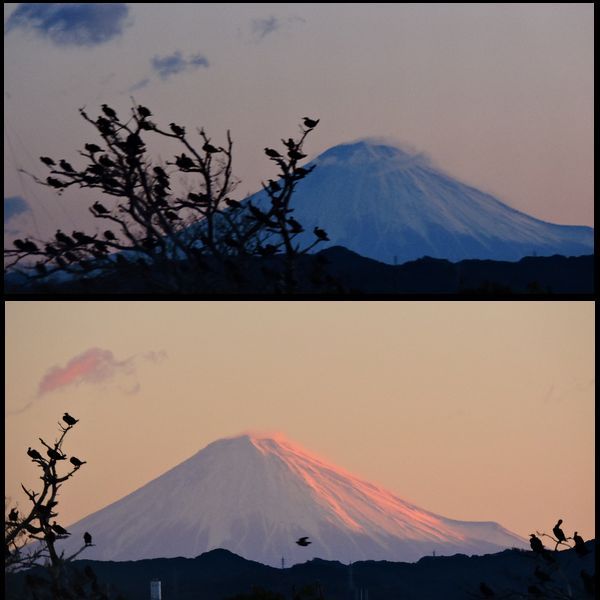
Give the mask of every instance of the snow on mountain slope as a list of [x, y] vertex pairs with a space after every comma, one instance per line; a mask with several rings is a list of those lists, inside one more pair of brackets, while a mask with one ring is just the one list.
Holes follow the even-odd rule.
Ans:
[[[288, 565], [316, 557], [346, 561], [377, 559], [413, 561], [435, 550], [438, 555], [462, 552], [471, 554], [492, 552], [508, 547], [523, 546], [524, 541], [495, 523], [454, 521], [421, 509], [376, 486], [355, 477], [323, 461], [284, 439], [243, 435], [216, 441], [179, 465], [120, 500], [70, 526], [71, 538], [61, 544], [70, 553], [80, 546], [84, 530], [92, 533], [95, 546], [86, 550], [84, 558], [106, 560], [131, 560], [160, 557], [194, 557], [210, 549], [225, 548], [244, 557], [267, 564], [278, 565], [284, 556]], [[313, 542], [307, 549], [293, 543], [299, 536], [309, 536]]]
[[[515, 260], [534, 254], [545, 256], [555, 254], [572, 255], [593, 254], [593, 228], [559, 225], [545, 222], [513, 209], [492, 196], [460, 182], [433, 167], [423, 156], [368, 139], [330, 148], [308, 165], [316, 164], [317, 168], [299, 184], [292, 202], [295, 208], [294, 217], [304, 225], [303, 246], [314, 240], [312, 230], [316, 224], [328, 232], [332, 245], [344, 246], [364, 256], [389, 263], [402, 262], [428, 256], [455, 261], [472, 258], [502, 260]], [[263, 191], [250, 197], [257, 206], [268, 207], [270, 202]], [[318, 250], [328, 245], [319, 244]]]

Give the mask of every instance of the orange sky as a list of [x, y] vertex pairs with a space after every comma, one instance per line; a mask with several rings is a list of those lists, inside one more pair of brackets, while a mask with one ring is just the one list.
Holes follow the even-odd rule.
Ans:
[[60, 498], [61, 520], [66, 525], [116, 500], [181, 462], [215, 439], [249, 431], [276, 431], [351, 473], [385, 487], [406, 500], [447, 517], [469, 520], [494, 520], [523, 537], [535, 529], [549, 531], [560, 516], [569, 534], [576, 528], [586, 539], [594, 535], [594, 303], [584, 302], [179, 302], [5, 302], [6, 338], [6, 495], [24, 502], [18, 483], [36, 486], [36, 474], [25, 452], [39, 437], [54, 438], [57, 421], [65, 410], [81, 419], [64, 448], [89, 463], [64, 488]]

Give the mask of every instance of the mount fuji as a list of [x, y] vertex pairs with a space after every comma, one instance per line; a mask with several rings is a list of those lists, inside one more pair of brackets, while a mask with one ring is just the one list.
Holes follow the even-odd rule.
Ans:
[[[542, 221], [510, 207], [490, 195], [458, 181], [434, 167], [425, 156], [367, 139], [331, 147], [306, 166], [317, 165], [316, 169], [298, 185], [293, 198], [294, 216], [307, 230], [296, 239], [305, 247], [314, 240], [312, 229], [317, 225], [327, 231], [331, 242], [317, 246], [319, 250], [329, 246], [343, 246], [363, 256], [387, 263], [402, 263], [427, 256], [455, 261], [467, 259], [516, 260], [532, 255], [547, 256], [558, 254], [568, 256], [594, 254], [593, 229], [589, 227], [560, 225]], [[271, 208], [266, 192], [261, 191], [249, 198], [257, 207]]]
[[[452, 520], [422, 509], [377, 486], [362, 480], [322, 460], [283, 438], [243, 435], [213, 442], [190, 458], [127, 496], [68, 527], [72, 537], [59, 543], [58, 548], [69, 553], [79, 549], [84, 531], [91, 532], [95, 546], [86, 549], [85, 559], [120, 561], [166, 557], [194, 557], [215, 548], [225, 548], [248, 559], [279, 567], [283, 556], [289, 565], [317, 557], [347, 562], [367, 559], [403, 561], [414, 561], [435, 551], [437, 555], [492, 553], [510, 547], [525, 547], [525, 540], [493, 522], [472, 522]], [[305, 549], [297, 545], [294, 540], [307, 535], [313, 543]]]

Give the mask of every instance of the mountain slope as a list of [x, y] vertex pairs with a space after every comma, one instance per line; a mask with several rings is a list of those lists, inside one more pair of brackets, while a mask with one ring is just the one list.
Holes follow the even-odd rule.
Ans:
[[[277, 566], [284, 555], [289, 564], [316, 557], [346, 561], [365, 559], [416, 560], [425, 554], [482, 553], [525, 544], [522, 539], [493, 522], [462, 522], [444, 518], [405, 502], [396, 496], [324, 462], [285, 440], [244, 435], [214, 442], [184, 462], [131, 494], [69, 527], [71, 539], [63, 544], [70, 550], [77, 548], [84, 531], [92, 532], [96, 546], [86, 551], [86, 558], [105, 560], [131, 560], [160, 557], [192, 557], [215, 548], [226, 548], [246, 558]], [[299, 536], [310, 536], [313, 544], [306, 549], [293, 543]]]
[[[361, 255], [388, 263], [400, 263], [426, 256], [451, 260], [473, 259], [517, 260], [525, 256], [574, 255], [593, 254], [593, 228], [546, 223], [509, 207], [492, 196], [460, 182], [433, 167], [423, 156], [410, 153], [398, 148], [365, 140], [333, 147], [308, 164], [318, 167], [298, 185], [293, 201], [294, 215], [305, 227], [304, 244], [314, 240], [312, 230], [316, 224], [328, 232], [332, 245], [344, 246]], [[265, 193], [259, 192], [250, 198], [256, 204], [265, 208], [269, 203]]]

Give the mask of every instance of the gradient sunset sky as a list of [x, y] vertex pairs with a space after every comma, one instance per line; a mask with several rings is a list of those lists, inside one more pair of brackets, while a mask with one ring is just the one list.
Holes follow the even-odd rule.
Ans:
[[[63, 4], [4, 4], [4, 159], [5, 233], [13, 238], [28, 233], [46, 238], [58, 228], [81, 228], [94, 221], [87, 209], [96, 197], [69, 190], [61, 198], [16, 171], [19, 167], [43, 177], [48, 175], [38, 156], [49, 155], [79, 164], [77, 151], [85, 142], [98, 141], [93, 130], [76, 112], [83, 105], [95, 117], [106, 102], [125, 115], [131, 107], [130, 96], [150, 108], [161, 126], [174, 121], [189, 128], [203, 126], [219, 145], [230, 127], [234, 140], [234, 172], [241, 180], [238, 197], [257, 191], [261, 180], [275, 175], [261, 149], [297, 132], [300, 118], [308, 115], [322, 120], [306, 146], [310, 159], [334, 145], [369, 136], [388, 136], [425, 153], [444, 171], [537, 218], [563, 224], [593, 225], [593, 4], [176, 4]], [[156, 159], [173, 157], [169, 146], [152, 147]]]
[[569, 535], [576, 529], [587, 539], [594, 535], [594, 303], [588, 302], [81, 302], [5, 302], [6, 434], [6, 495], [24, 505], [20, 482], [36, 487], [38, 474], [26, 454], [27, 446], [39, 447], [38, 436], [53, 440], [64, 411], [81, 419], [63, 448], [88, 463], [64, 486], [60, 499], [60, 523], [69, 524], [117, 500], [170, 469], [216, 439], [246, 432], [277, 432], [323, 458], [424, 508], [453, 519], [494, 520], [523, 537], [536, 530], [550, 531], [560, 516]]

